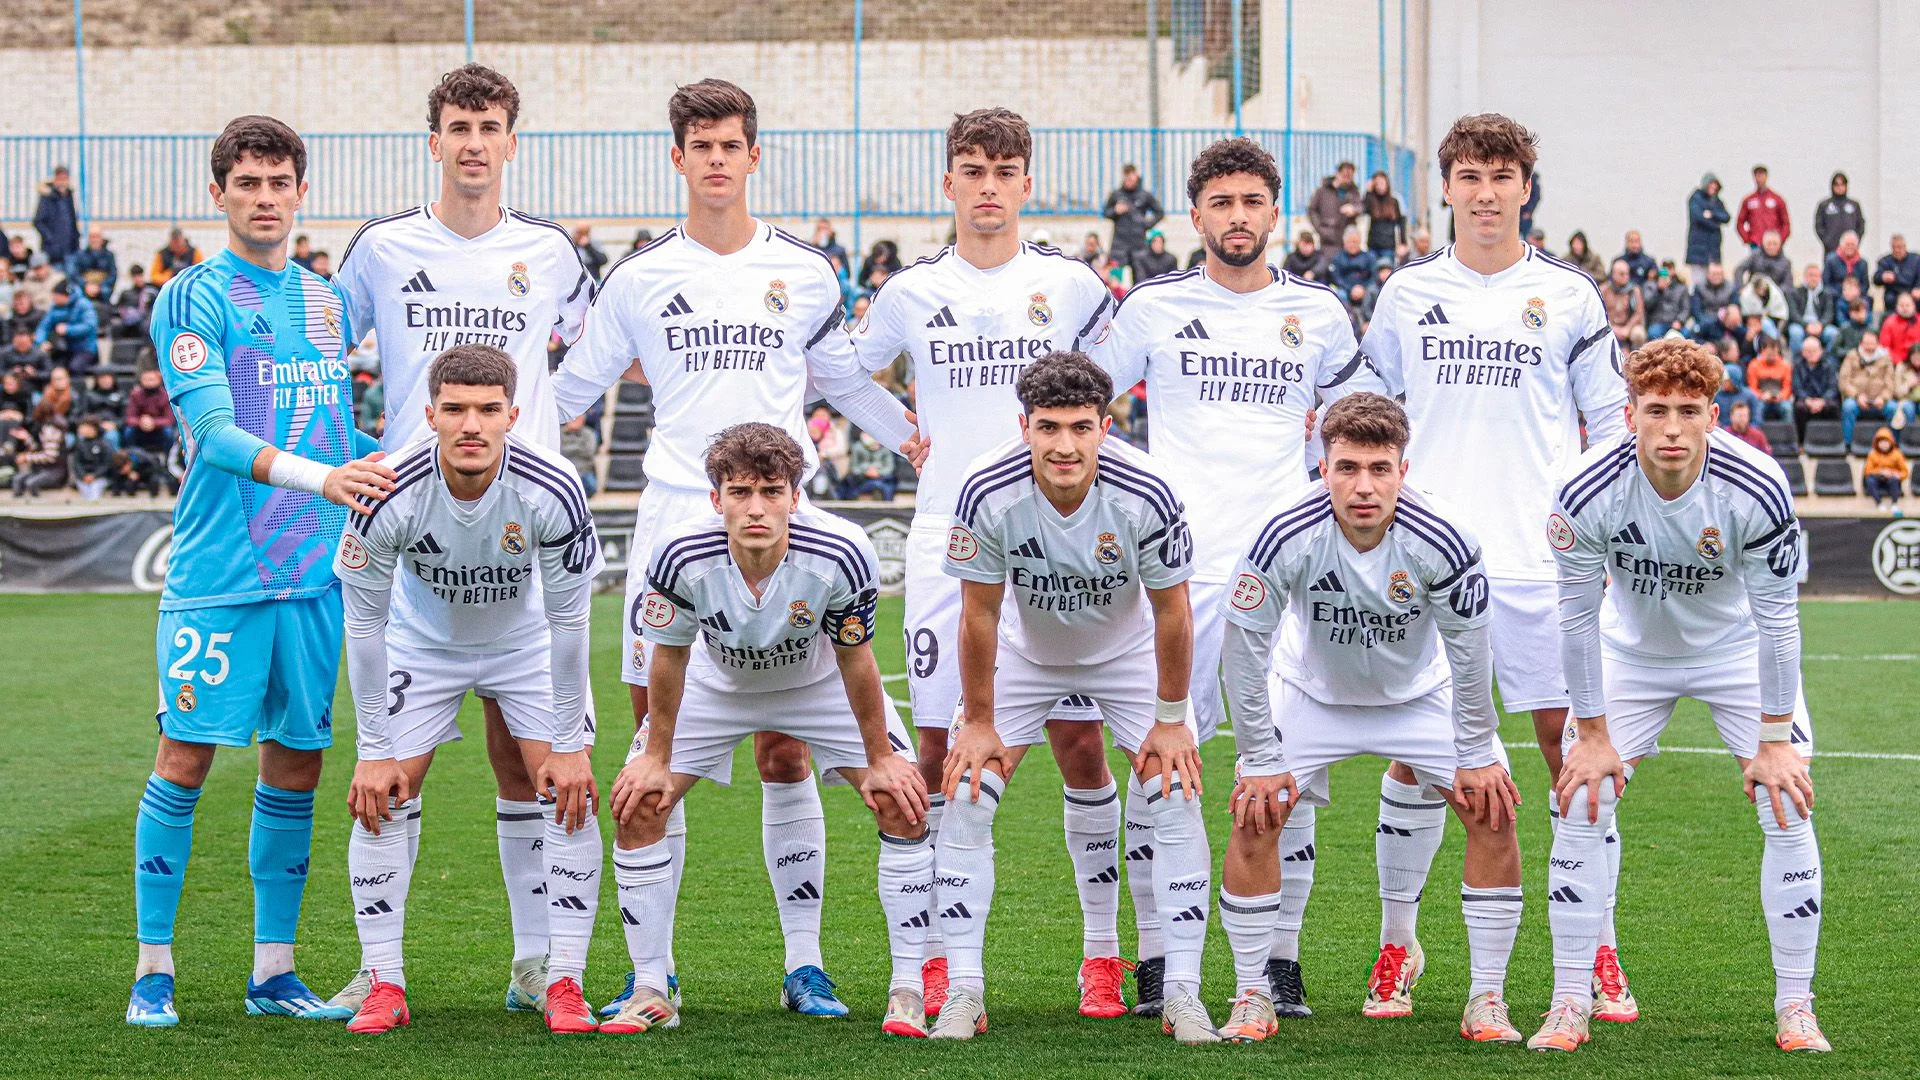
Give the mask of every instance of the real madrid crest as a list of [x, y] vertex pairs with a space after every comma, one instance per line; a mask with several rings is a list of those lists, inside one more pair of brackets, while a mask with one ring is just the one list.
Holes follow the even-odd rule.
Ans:
[[513, 297], [526, 297], [530, 291], [530, 279], [528, 275], [526, 263], [516, 262], [511, 266], [508, 278], [508, 290]]
[[517, 556], [524, 554], [526, 550], [526, 542], [522, 532], [522, 526], [516, 522], [507, 522], [500, 543], [503, 550], [510, 555]]
[[1540, 298], [1536, 297], [1527, 300], [1522, 316], [1522, 323], [1526, 328], [1534, 330], [1542, 329], [1546, 325], [1547, 317], [1544, 301]]
[[765, 307], [774, 314], [784, 314], [788, 309], [790, 301], [783, 281], [776, 279], [769, 282], [768, 290], [763, 299]]
[[1121, 558], [1121, 550], [1115, 533], [1104, 532], [1099, 535], [1095, 553], [1097, 561], [1105, 565], [1111, 565], [1119, 562]]
[[1409, 603], [1413, 597], [1414, 591], [1408, 574], [1404, 571], [1395, 570], [1391, 575], [1387, 591], [1390, 598], [1396, 603], [1403, 604]]
[[858, 619], [849, 619], [841, 625], [838, 636], [841, 643], [847, 645], [858, 645], [864, 640], [863, 623]]
[[1699, 539], [1696, 544], [1696, 550], [1701, 557], [1710, 560], [1718, 560], [1724, 552], [1724, 546], [1718, 528], [1708, 526], [1703, 528]]
[[323, 305], [321, 309], [323, 320], [329, 334], [335, 337], [341, 336], [340, 312], [330, 305]]
[[1044, 293], [1036, 293], [1031, 296], [1027, 313], [1029, 319], [1034, 325], [1044, 327], [1050, 325], [1053, 316]]
[[796, 629], [806, 629], [814, 624], [814, 615], [807, 603], [803, 601], [797, 601], [790, 604], [789, 615], [789, 625]]
[[195, 710], [197, 703], [196, 692], [193, 684], [189, 682], [181, 685], [176, 695], [175, 704], [177, 711], [184, 713], [189, 713]]
[[1297, 349], [1302, 345], [1304, 338], [1299, 319], [1296, 315], [1286, 315], [1280, 334], [1282, 342], [1289, 348]]

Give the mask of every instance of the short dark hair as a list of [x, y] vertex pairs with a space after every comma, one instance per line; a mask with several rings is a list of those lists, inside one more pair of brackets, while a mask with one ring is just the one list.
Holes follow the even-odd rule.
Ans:
[[1200, 193], [1208, 183], [1223, 176], [1243, 173], [1252, 175], [1266, 183], [1271, 198], [1278, 200], [1281, 181], [1273, 156], [1251, 138], [1235, 137], [1215, 141], [1201, 151], [1191, 165], [1187, 182], [1187, 195], [1190, 203], [1197, 204]]
[[798, 488], [805, 469], [805, 458], [799, 443], [784, 429], [764, 422], [748, 422], [731, 426], [718, 433], [709, 444], [704, 461], [704, 468], [714, 490], [718, 491], [727, 479], [752, 477], [787, 481], [791, 487]]
[[1030, 364], [1021, 374], [1016, 384], [1016, 393], [1027, 415], [1041, 408], [1069, 408], [1091, 406], [1102, 411], [1114, 397], [1113, 382], [1109, 374], [1080, 351], [1065, 350], [1053, 352]]
[[211, 153], [211, 168], [215, 184], [224, 190], [227, 177], [240, 158], [250, 154], [271, 163], [292, 160], [296, 183], [303, 181], [307, 163], [306, 149], [299, 135], [288, 125], [270, 116], [253, 114], [239, 117], [229, 122], [215, 141]]
[[64, 277], [55, 281], [50, 289], [50, 293], [55, 294], [59, 294], [71, 296], [73, 290], [70, 279]]
[[444, 74], [429, 94], [427, 106], [430, 131], [440, 132], [440, 119], [444, 107], [449, 104], [478, 113], [495, 106], [503, 108], [507, 114], [507, 130], [513, 131], [520, 105], [520, 97], [514, 84], [498, 71], [477, 63], [469, 63]]
[[1334, 441], [1344, 441], [1364, 447], [1389, 447], [1402, 452], [1410, 440], [1409, 422], [1404, 408], [1395, 400], [1377, 393], [1361, 392], [1342, 397], [1327, 408], [1320, 422], [1320, 432], [1323, 449], [1330, 451]]
[[947, 132], [946, 143], [947, 162], [950, 167], [955, 158], [969, 151], [978, 151], [993, 160], [1020, 158], [1025, 171], [1031, 171], [1033, 148], [1031, 131], [1026, 121], [1019, 115], [1004, 107], [990, 107], [956, 115]]
[[1455, 121], [1439, 144], [1438, 158], [1444, 180], [1449, 178], [1452, 165], [1459, 161], [1477, 162], [1490, 165], [1503, 162], [1511, 163], [1520, 169], [1523, 180], [1530, 180], [1537, 160], [1538, 136], [1510, 118], [1496, 112], [1463, 116]]
[[429, 400], [437, 398], [443, 385], [480, 386], [501, 386], [510, 402], [514, 399], [517, 387], [517, 370], [513, 359], [504, 351], [494, 346], [475, 343], [464, 343], [450, 347], [435, 357], [428, 370]]
[[750, 147], [757, 143], [757, 108], [752, 97], [738, 85], [722, 79], [709, 78], [677, 88], [668, 104], [668, 116], [676, 146], [684, 149], [686, 135], [691, 126], [717, 123], [731, 117], [740, 117], [745, 138]]

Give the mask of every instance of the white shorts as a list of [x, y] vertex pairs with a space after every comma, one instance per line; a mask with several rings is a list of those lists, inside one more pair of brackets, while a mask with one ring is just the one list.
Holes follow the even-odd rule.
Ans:
[[[1064, 695], [1088, 697], [1104, 719], [1114, 744], [1131, 753], [1137, 750], [1155, 722], [1158, 680], [1153, 641], [1149, 638], [1141, 647], [1119, 657], [1094, 665], [1037, 665], [1000, 643], [994, 680], [996, 733], [1008, 747], [1037, 745], [1045, 740], [1045, 722], [1056, 714]], [[1196, 729], [1191, 708], [1185, 720], [1190, 733]]]
[[[1658, 667], [1636, 664], [1609, 657], [1602, 664], [1609, 736], [1621, 758], [1628, 761], [1659, 754], [1658, 742], [1679, 699], [1687, 696], [1707, 705], [1724, 746], [1736, 757], [1751, 758], [1757, 753], [1761, 706], [1755, 659], [1749, 657], [1735, 662], [1699, 667]], [[1813, 728], [1802, 691], [1796, 694], [1790, 740], [1805, 758], [1813, 757]], [[1576, 725], [1570, 716], [1562, 740], [1563, 753], [1576, 739]]]
[[[944, 573], [943, 567], [947, 550], [947, 529], [916, 527], [909, 532], [905, 550], [904, 640], [910, 698], [915, 728], [947, 729], [957, 716], [961, 690], [958, 642], [962, 600], [961, 581]], [[1099, 709], [1087, 701], [1062, 699], [1048, 718], [1097, 721], [1102, 717]]]
[[[517, 739], [552, 742], [555, 737], [549, 645], [545, 642], [515, 650], [483, 653], [416, 648], [388, 644], [390, 730], [396, 760], [407, 760], [463, 737], [456, 718], [467, 692], [497, 700], [510, 733]], [[586, 742], [591, 747], [594, 741], [594, 719], [589, 695]]]
[[1451, 685], [1446, 685], [1413, 701], [1387, 706], [1332, 705], [1320, 702], [1276, 674], [1269, 673], [1269, 695], [1285, 758], [1300, 790], [1302, 804], [1322, 806], [1329, 802], [1328, 770], [1332, 764], [1368, 754], [1400, 762], [1412, 769], [1423, 788], [1451, 789], [1458, 763], [1454, 742]]
[[1515, 713], [1543, 709], [1569, 708], [1570, 703], [1560, 656], [1560, 627], [1557, 582], [1503, 578], [1489, 575], [1492, 613], [1489, 625], [1495, 677], [1504, 711]]
[[[842, 679], [836, 674], [811, 684], [786, 690], [747, 693], [720, 691], [691, 679], [686, 682], [675, 729], [670, 771], [701, 777], [722, 785], [730, 784], [734, 749], [760, 731], [775, 731], [806, 743], [826, 783], [841, 779], [834, 770], [869, 766], [865, 749]], [[895, 751], [911, 761], [918, 760], [892, 699], [883, 700], [889, 741]], [[650, 722], [634, 735], [626, 761], [644, 751], [650, 734]]]
[[1225, 629], [1224, 601], [1230, 587], [1225, 583], [1189, 580], [1189, 595], [1192, 612], [1193, 637], [1190, 694], [1199, 739], [1202, 743], [1222, 731], [1231, 737], [1231, 726], [1225, 706], [1219, 670]]

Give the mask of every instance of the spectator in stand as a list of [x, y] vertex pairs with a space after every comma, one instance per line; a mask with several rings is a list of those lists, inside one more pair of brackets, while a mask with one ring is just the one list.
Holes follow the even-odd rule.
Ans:
[[16, 234], [7, 239], [7, 259], [12, 273], [15, 279], [23, 278], [29, 268], [33, 252], [23, 236]]
[[305, 269], [311, 270], [312, 249], [310, 237], [306, 234], [300, 234], [295, 238], [290, 259]]
[[652, 242], [654, 237], [650, 229], [638, 228], [635, 233], [634, 238], [628, 252], [630, 254], [643, 248]]
[[375, 438], [383, 434], [385, 425], [384, 406], [384, 384], [379, 372], [370, 372], [370, 377], [355, 402], [355, 427]]
[[1647, 339], [1645, 302], [1641, 290], [1632, 282], [1630, 264], [1624, 259], [1617, 259], [1611, 264], [1608, 279], [1598, 288], [1616, 341], [1627, 351], [1643, 346]]
[[174, 443], [174, 419], [169, 398], [159, 371], [151, 368], [139, 372], [135, 388], [128, 395], [122, 447], [130, 445], [146, 450], [163, 459]]
[[159, 459], [148, 453], [132, 447], [115, 454], [108, 484], [109, 493], [116, 496], [134, 496], [142, 494], [157, 498], [161, 493], [166, 472]]
[[1821, 266], [1809, 263], [1803, 268], [1803, 284], [1787, 292], [1788, 318], [1788, 350], [1798, 355], [1801, 341], [1809, 335], [1821, 339], [1823, 346], [1831, 346], [1837, 333], [1836, 314], [1837, 298], [1824, 288]]
[[1406, 261], [1410, 261], [1423, 258], [1432, 253], [1432, 236], [1430, 230], [1425, 226], [1420, 226], [1414, 230], [1409, 246]]
[[1648, 279], [1657, 273], [1660, 264], [1652, 257], [1644, 252], [1642, 236], [1638, 230], [1628, 230], [1625, 235], [1623, 251], [1618, 258], [1628, 264], [1631, 280], [1635, 286], [1644, 286]]
[[1794, 392], [1794, 418], [1799, 439], [1804, 442], [1807, 421], [1814, 418], [1828, 419], [1838, 416], [1840, 411], [1840, 396], [1837, 366], [1817, 336], [1807, 336], [1801, 343], [1792, 373], [1792, 384]]
[[33, 418], [36, 424], [50, 418], [58, 418], [69, 430], [81, 415], [79, 396], [75, 392], [73, 377], [65, 367], [54, 367], [49, 373], [47, 381], [34, 408]]
[[1890, 311], [1898, 294], [1920, 289], [1920, 253], [1910, 251], [1904, 236], [1896, 233], [1889, 238], [1890, 254], [1881, 257], [1876, 266], [1873, 277], [1874, 282], [1882, 286], [1885, 293], [1883, 306]]
[[1751, 413], [1759, 411], [1759, 400], [1745, 384], [1745, 371], [1731, 351], [1732, 341], [1722, 342], [1723, 378], [1720, 389], [1715, 395], [1715, 402], [1719, 409], [1719, 423], [1723, 428], [1729, 425], [1734, 408], [1738, 405], [1745, 405]]
[[1298, 234], [1294, 248], [1284, 257], [1283, 268], [1286, 272], [1307, 280], [1323, 281], [1325, 277], [1325, 260], [1314, 230], [1304, 229]]
[[43, 353], [34, 346], [31, 332], [18, 328], [12, 336], [9, 344], [5, 350], [0, 352], [0, 370], [17, 375], [29, 387], [37, 386], [43, 376], [42, 368], [46, 359]]
[[318, 250], [313, 253], [310, 261], [309, 270], [324, 280], [332, 280], [330, 254], [327, 250]]
[[1839, 322], [1832, 351], [1836, 356], [1843, 357], [1858, 348], [1866, 331], [1872, 328], [1872, 321], [1867, 301], [1863, 298], [1856, 298], [1848, 305], [1848, 317]]
[[1869, 285], [1869, 273], [1866, 260], [1859, 250], [1859, 239], [1856, 233], [1848, 232], [1842, 235], [1835, 250], [1825, 258], [1823, 270], [1823, 279], [1828, 289], [1838, 294], [1845, 280], [1854, 280], [1859, 284], [1861, 295], [1866, 295]]
[[836, 232], [830, 219], [822, 217], [816, 220], [812, 237], [812, 245], [831, 257], [837, 257], [844, 268], [851, 262], [846, 248], [838, 243]]
[[866, 316], [871, 304], [870, 296], [860, 295], [855, 298], [850, 308], [850, 312], [846, 326], [850, 330], [858, 325]]
[[1325, 177], [1310, 199], [1307, 211], [1309, 222], [1316, 232], [1320, 247], [1328, 252], [1341, 248], [1347, 229], [1355, 225], [1363, 209], [1360, 190], [1355, 182], [1356, 168], [1351, 162], [1341, 162], [1333, 175]]
[[128, 266], [127, 283], [115, 300], [109, 328], [110, 335], [117, 337], [121, 336], [146, 337], [152, 301], [158, 290], [147, 283], [144, 269], [138, 262]]
[[1132, 283], [1136, 285], [1156, 277], [1175, 272], [1178, 268], [1178, 258], [1167, 250], [1165, 235], [1160, 229], [1152, 229], [1148, 235], [1146, 248], [1135, 255], [1132, 264]]
[[591, 226], [586, 224], [579, 224], [573, 229], [571, 237], [576, 253], [592, 278], [596, 283], [601, 280], [604, 268], [609, 260], [604, 250], [593, 242]]
[[1916, 301], [1911, 292], [1897, 296], [1893, 311], [1884, 317], [1878, 329], [1879, 337], [1882, 345], [1898, 363], [1911, 363], [1914, 345], [1920, 344], [1920, 315], [1916, 315]]
[[1752, 171], [1756, 189], [1743, 199], [1735, 224], [1739, 236], [1752, 248], [1760, 248], [1767, 232], [1777, 232], [1782, 242], [1790, 237], [1791, 229], [1788, 209], [1784, 199], [1768, 187], [1768, 171], [1764, 165], [1755, 165]]
[[170, 230], [168, 242], [156, 253], [151, 266], [149, 276], [152, 284], [157, 288], [165, 285], [176, 273], [202, 261], [202, 255], [199, 249], [191, 244], [182, 230], [176, 227]]
[[1758, 274], [1770, 278], [1777, 287], [1783, 291], [1792, 287], [1793, 283], [1791, 260], [1783, 252], [1784, 237], [1776, 232], [1770, 231], [1762, 237], [1760, 248], [1749, 253], [1748, 257], [1737, 267], [1734, 279], [1737, 286], [1744, 287], [1751, 278]]
[[1753, 414], [1748, 402], [1738, 401], [1732, 406], [1732, 413], [1726, 425], [1728, 431], [1764, 454], [1771, 456], [1772, 450], [1769, 442], [1763, 430], [1753, 424]]
[[1722, 337], [1725, 326], [1722, 316], [1723, 311], [1732, 308], [1737, 312], [1738, 291], [1726, 277], [1724, 268], [1719, 262], [1709, 262], [1705, 267], [1703, 278], [1694, 288], [1692, 313], [1697, 339], [1705, 341], [1717, 341]]
[[70, 257], [66, 268], [69, 279], [98, 285], [101, 296], [111, 296], [118, 279], [117, 258], [100, 226], [89, 226], [85, 247]]
[[869, 294], [877, 290], [878, 284], [872, 280], [876, 271], [883, 272], [882, 280], [903, 268], [895, 241], [883, 239], [875, 242], [863, 262], [856, 279], [856, 284], [859, 289]]
[[31, 258], [26, 276], [16, 285], [16, 292], [25, 292], [30, 298], [35, 309], [44, 312], [51, 304], [54, 285], [60, 280], [54, 274], [44, 254], [37, 253]]
[[820, 467], [808, 482], [808, 493], [816, 498], [841, 498], [842, 487], [849, 475], [849, 446], [847, 426], [844, 420], [837, 422], [831, 409], [823, 404], [817, 404], [810, 411], [807, 422], [809, 436], [815, 447]]
[[1856, 422], [1861, 419], [1897, 425], [1912, 418], [1912, 403], [1905, 401], [1911, 388], [1912, 369], [1909, 365], [1897, 362], [1881, 344], [1876, 331], [1868, 329], [1862, 334], [1860, 346], [1847, 356], [1841, 367], [1839, 380], [1842, 397], [1841, 410], [1843, 441], [1850, 445]]
[[10, 263], [5, 258], [0, 258], [0, 313], [10, 307], [13, 295], [17, 287]]
[[895, 495], [894, 460], [891, 451], [880, 445], [870, 432], [862, 431], [850, 449], [847, 482], [842, 488], [842, 497], [850, 499], [862, 499], [872, 496], [883, 502], [891, 502]]
[[1721, 261], [1723, 228], [1732, 218], [1720, 197], [1721, 183], [1712, 172], [1704, 174], [1700, 185], [1690, 196], [1688, 202], [1688, 234], [1686, 259], [1691, 277], [1697, 281], [1704, 280], [1707, 265]]
[[1830, 180], [1830, 195], [1817, 206], [1814, 229], [1822, 244], [1825, 253], [1830, 255], [1836, 251], [1844, 234], [1851, 232], [1857, 237], [1866, 233], [1863, 210], [1848, 194], [1849, 181], [1844, 171], [1835, 171]]
[[55, 167], [51, 178], [38, 186], [38, 199], [33, 222], [41, 242], [41, 253], [54, 265], [61, 266], [81, 248], [71, 175], [65, 165]]
[[98, 500], [104, 495], [112, 466], [115, 450], [103, 436], [98, 421], [90, 417], [81, 419], [76, 429], [77, 437], [69, 457], [68, 468], [69, 476], [83, 499], [90, 501]]
[[1547, 244], [1547, 236], [1544, 230], [1539, 228], [1535, 228], [1526, 233], [1526, 242], [1535, 249], [1543, 253], [1548, 253]]
[[597, 493], [597, 475], [595, 458], [599, 442], [597, 432], [588, 425], [585, 416], [576, 416], [563, 423], [562, 428], [560, 452], [573, 466], [587, 496], [591, 497]]
[[1760, 311], [1741, 308], [1741, 326], [1735, 337], [1743, 366], [1757, 356], [1764, 341], [1770, 338], [1779, 340], [1778, 327]]
[[83, 378], [90, 372], [98, 357], [98, 315], [93, 303], [75, 291], [69, 281], [63, 279], [56, 284], [53, 293], [53, 304], [43, 316], [34, 336], [34, 344], [48, 353], [54, 363]]
[[1598, 255], [1592, 251], [1587, 237], [1584, 231], [1577, 230], [1569, 237], [1567, 253], [1564, 260], [1580, 269], [1597, 283], [1607, 276], [1607, 268], [1601, 261]]
[[[1859, 318], [1863, 325], [1876, 326], [1884, 312], [1875, 313], [1871, 296], [1865, 293], [1857, 279], [1849, 277], [1842, 280], [1838, 299], [1835, 305], [1837, 311], [1844, 309], [1848, 312], [1848, 320]], [[1863, 317], [1858, 317], [1853, 313], [1857, 304], [1865, 313]]]
[[117, 378], [111, 371], [98, 370], [93, 374], [92, 381], [84, 386], [83, 400], [81, 404], [81, 415], [99, 420], [103, 433], [116, 432], [118, 425], [125, 414], [126, 394], [121, 388]]
[[1748, 278], [1739, 295], [1739, 302], [1743, 316], [1756, 310], [1777, 326], [1785, 324], [1788, 320], [1790, 309], [1784, 292], [1775, 286], [1772, 278], [1763, 274], [1754, 274]]
[[1366, 247], [1376, 260], [1383, 258], [1392, 261], [1407, 238], [1406, 220], [1399, 200], [1392, 194], [1390, 178], [1385, 171], [1377, 171], [1370, 179], [1363, 201], [1363, 207], [1368, 219]]
[[33, 389], [26, 378], [16, 370], [10, 370], [0, 373], [0, 426], [6, 429], [24, 422], [33, 411], [34, 399]]
[[1791, 417], [1793, 403], [1792, 366], [1782, 354], [1779, 339], [1771, 337], [1762, 337], [1756, 355], [1748, 364], [1745, 371], [1747, 384], [1761, 403], [1756, 415], [1762, 420], [1783, 420]]
[[1120, 185], [1108, 195], [1103, 208], [1103, 215], [1113, 223], [1113, 236], [1108, 248], [1111, 259], [1124, 266], [1130, 266], [1136, 256], [1148, 247], [1147, 233], [1164, 218], [1163, 208], [1152, 192], [1144, 188], [1139, 171], [1135, 165], [1123, 165]]
[[1543, 190], [1540, 171], [1536, 169], [1529, 176], [1529, 193], [1519, 212], [1519, 226], [1523, 237], [1532, 231], [1535, 214], [1543, 196]]
[[1673, 331], [1685, 336], [1691, 329], [1692, 296], [1684, 276], [1678, 272], [1672, 260], [1663, 260], [1657, 273], [1650, 281], [1651, 300], [1648, 306], [1648, 335], [1650, 339], [1658, 339]]
[[1116, 301], [1123, 299], [1128, 291], [1128, 286], [1125, 279], [1125, 269], [1110, 256], [1103, 262], [1102, 273], [1109, 289]]
[[1393, 271], [1394, 265], [1390, 259], [1383, 258], [1376, 262], [1373, 276], [1368, 283], [1366, 295], [1359, 308], [1360, 320], [1363, 328], [1370, 325], [1382, 289], [1387, 279]]
[[[1348, 295], [1355, 286], [1365, 287], [1373, 276], [1375, 260], [1364, 248], [1359, 227], [1349, 227], [1341, 239], [1342, 249], [1334, 255], [1328, 266], [1328, 279], [1335, 289]], [[1355, 307], [1363, 297], [1351, 300]]]
[[1075, 257], [1096, 269], [1103, 265], [1106, 255], [1098, 233], [1090, 231], [1083, 238], [1082, 249]]
[[1909, 465], [1904, 455], [1899, 449], [1892, 430], [1883, 425], [1875, 433], [1872, 446], [1863, 466], [1863, 478], [1866, 495], [1874, 501], [1876, 510], [1890, 509], [1896, 517], [1902, 516], [1900, 503], [1909, 475]]
[[30, 497], [46, 490], [64, 487], [67, 481], [65, 420], [55, 415], [49, 414], [31, 421], [31, 429], [35, 434], [33, 446], [16, 454], [14, 461], [16, 471], [11, 484], [15, 497]]

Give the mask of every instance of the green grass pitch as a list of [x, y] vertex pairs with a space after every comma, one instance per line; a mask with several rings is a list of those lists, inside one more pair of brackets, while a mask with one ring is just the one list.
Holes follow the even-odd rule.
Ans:
[[[1357, 1013], [1378, 932], [1372, 837], [1379, 764], [1355, 761], [1335, 770], [1334, 805], [1320, 816], [1318, 878], [1302, 942], [1313, 1017], [1256, 1046], [1180, 1049], [1142, 1020], [1089, 1021], [1075, 1014], [1079, 916], [1062, 837], [1058, 773], [1039, 752], [1016, 779], [998, 821], [999, 887], [988, 943], [991, 1032], [968, 1046], [884, 1041], [877, 1030], [887, 979], [886, 939], [874, 891], [875, 837], [869, 816], [847, 788], [830, 789], [825, 955], [854, 1014], [841, 1022], [800, 1018], [777, 1008], [782, 948], [760, 852], [757, 790], [703, 785], [690, 796], [689, 858], [676, 949], [687, 1001], [684, 1029], [635, 1039], [551, 1040], [537, 1017], [501, 1011], [511, 944], [493, 837], [492, 783], [478, 739], [443, 750], [425, 789], [425, 834], [408, 913], [412, 1028], [377, 1041], [356, 1040], [335, 1026], [244, 1016], [239, 1001], [250, 958], [251, 899], [244, 854], [253, 766], [247, 754], [224, 750], [203, 798], [176, 946], [183, 1025], [171, 1031], [137, 1031], [121, 1023], [133, 963], [130, 828], [155, 745], [152, 597], [0, 597], [9, 645], [0, 708], [0, 786], [8, 819], [0, 832], [0, 1002], [0, 1076], [260, 1077], [877, 1076], [1311, 1076], [1920, 1076], [1920, 1034], [1904, 967], [1912, 955], [1920, 868], [1913, 759], [1830, 756], [1816, 768], [1826, 880], [1818, 1007], [1836, 1054], [1792, 1061], [1771, 1047], [1771, 974], [1757, 887], [1760, 838], [1726, 756], [1671, 752], [1644, 766], [1623, 805], [1622, 954], [1646, 1017], [1632, 1026], [1598, 1025], [1593, 1043], [1570, 1059], [1464, 1044], [1456, 1032], [1467, 979], [1464, 933], [1455, 896], [1462, 835], [1455, 824], [1436, 863], [1421, 929], [1430, 964], [1410, 1021], [1364, 1022]], [[1805, 603], [1807, 689], [1821, 750], [1891, 755], [1912, 751], [1920, 665], [1886, 656], [1918, 651], [1920, 608], [1897, 603]], [[346, 879], [344, 793], [353, 761], [350, 701], [342, 679], [336, 745], [324, 774], [298, 970], [323, 995], [348, 978], [358, 959]], [[1508, 987], [1517, 1023], [1529, 1033], [1550, 987], [1543, 765], [1533, 749], [1516, 749], [1528, 905]], [[617, 680], [618, 598], [600, 598], [595, 607], [595, 673], [603, 739], [596, 772], [610, 785], [625, 741], [626, 690]], [[628, 966], [609, 881], [587, 978], [590, 1000], [604, 1002]], [[1232, 748], [1222, 739], [1207, 752], [1210, 831], [1222, 850]], [[1208, 945], [1205, 998], [1218, 1021], [1232, 992], [1229, 952], [1216, 925]], [[1687, 704], [1667, 733], [1668, 746], [1715, 746], [1705, 710]], [[897, 638], [880, 648], [883, 672], [903, 670]], [[1525, 718], [1508, 719], [1508, 739], [1531, 740]], [[1131, 911], [1123, 889], [1122, 942], [1131, 942]], [[899, 601], [888, 602], [882, 622], [898, 626]], [[744, 752], [734, 774], [754, 776]]]

